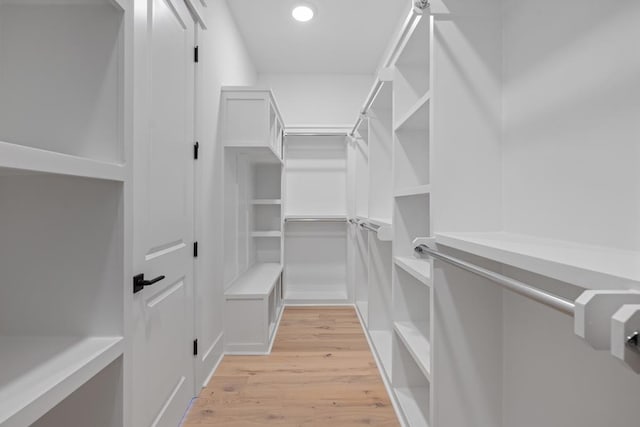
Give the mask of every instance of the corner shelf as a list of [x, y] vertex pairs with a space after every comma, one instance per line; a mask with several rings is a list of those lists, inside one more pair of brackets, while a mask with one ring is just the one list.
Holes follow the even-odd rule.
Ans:
[[401, 268], [423, 284], [430, 287], [432, 286], [431, 265], [429, 261], [425, 259], [419, 259], [403, 256], [395, 256], [394, 261], [395, 265]]
[[431, 346], [428, 340], [420, 331], [427, 329], [425, 325], [421, 328], [417, 326], [412, 322], [404, 321], [398, 321], [394, 323], [394, 329], [397, 334], [420, 369], [427, 379], [429, 381], [431, 381]]
[[54, 407], [121, 355], [123, 355], [123, 337], [37, 337], [13, 336], [0, 338], [0, 360], [2, 360], [2, 371], [0, 375], [0, 425], [7, 426], [30, 425]]
[[395, 191], [394, 197], [399, 198], [404, 197], [408, 197], [422, 195], [426, 195], [430, 194], [431, 190], [431, 185], [420, 185], [418, 186], [410, 187], [406, 187], [399, 189]]
[[4, 142], [0, 142], [0, 168], [14, 169], [36, 173], [47, 173], [117, 181], [124, 181], [126, 175], [125, 166], [120, 164], [100, 161], [46, 150]]
[[624, 289], [633, 288], [640, 289], [640, 252], [586, 245], [573, 242], [556, 240], [505, 232], [471, 232], [467, 233], [436, 233], [436, 243], [556, 279], [574, 284], [587, 289]]

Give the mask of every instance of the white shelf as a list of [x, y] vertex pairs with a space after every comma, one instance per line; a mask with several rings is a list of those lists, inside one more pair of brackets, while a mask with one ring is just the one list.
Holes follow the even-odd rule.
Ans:
[[281, 273], [283, 268], [280, 263], [257, 263], [235, 280], [225, 292], [225, 297], [244, 298], [261, 298], [270, 294], [278, 279]]
[[425, 418], [423, 410], [421, 408], [425, 406], [429, 407], [429, 391], [428, 387], [418, 387], [404, 388], [394, 388], [398, 403], [410, 427], [428, 427], [429, 425], [428, 420]]
[[428, 111], [428, 107], [431, 97], [430, 91], [419, 98], [414, 105], [410, 107], [408, 111], [396, 122], [395, 129], [396, 132], [404, 130], [415, 131], [419, 131], [428, 129], [429, 122]]
[[394, 256], [394, 263], [416, 279], [422, 283], [430, 287], [432, 286], [431, 265], [427, 259], [418, 259], [411, 257], [406, 257]]
[[250, 202], [254, 205], [281, 205], [282, 202], [281, 199], [255, 199]]
[[4, 142], [0, 142], [0, 168], [14, 169], [38, 173], [48, 173], [118, 181], [124, 181], [126, 173], [124, 165], [93, 160], [85, 158]]
[[426, 322], [420, 328], [411, 322], [395, 322], [393, 327], [418, 366], [425, 376], [431, 383], [431, 346], [428, 340], [420, 331], [427, 329]]
[[368, 325], [368, 301], [356, 301], [356, 306], [364, 322], [365, 326]]
[[123, 353], [123, 339], [119, 337], [27, 337], [17, 336], [15, 337], [0, 337], [0, 425], [6, 427], [30, 425], [54, 407], [112, 362]]
[[252, 237], [281, 237], [281, 231], [273, 230], [275, 231], [253, 231], [251, 234]]
[[431, 185], [418, 185], [420, 186], [407, 187], [396, 190], [394, 195], [396, 198], [430, 194], [431, 190]]
[[436, 233], [436, 243], [447, 246], [563, 281], [588, 289], [610, 289], [631, 288], [640, 289], [640, 252], [578, 244], [573, 242], [553, 240], [504, 232], [479, 232], [475, 233]]
[[369, 336], [374, 345], [375, 350], [389, 379], [391, 378], [392, 366], [392, 331], [376, 330], [369, 330]]

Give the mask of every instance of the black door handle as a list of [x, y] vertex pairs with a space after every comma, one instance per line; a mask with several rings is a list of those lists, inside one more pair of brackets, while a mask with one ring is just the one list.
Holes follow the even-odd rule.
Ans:
[[154, 284], [164, 279], [166, 276], [162, 275], [150, 280], [144, 280], [144, 274], [138, 274], [133, 277], [133, 292], [134, 294], [142, 290], [146, 287]]

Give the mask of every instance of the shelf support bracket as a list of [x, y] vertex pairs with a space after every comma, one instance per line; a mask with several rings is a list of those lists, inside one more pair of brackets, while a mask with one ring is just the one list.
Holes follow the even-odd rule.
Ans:
[[575, 334], [583, 338], [593, 348], [599, 350], [611, 350], [612, 342], [612, 318], [624, 304], [640, 304], [640, 293], [626, 290], [614, 290], [610, 291], [602, 290], [586, 290], [575, 300], [575, 317], [574, 330]]

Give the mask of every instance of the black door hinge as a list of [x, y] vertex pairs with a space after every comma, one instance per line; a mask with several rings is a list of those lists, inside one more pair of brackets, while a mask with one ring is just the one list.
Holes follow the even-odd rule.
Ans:
[[197, 63], [199, 62], [199, 46], [195, 46], [194, 49], [194, 62]]
[[194, 159], [198, 159], [199, 153], [199, 142], [195, 142], [194, 147]]
[[193, 245], [193, 255], [194, 257], [198, 257], [198, 242], [194, 242]]
[[196, 356], [198, 355], [198, 339], [195, 339], [193, 342], [193, 355]]

